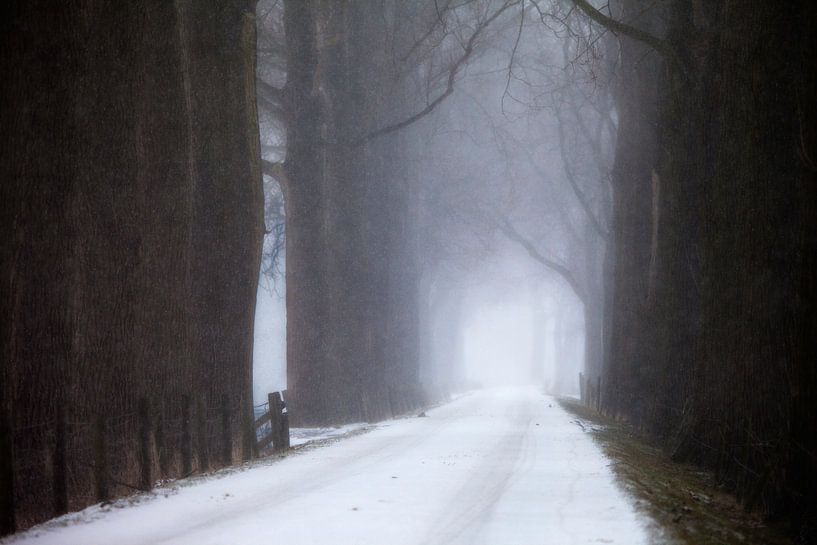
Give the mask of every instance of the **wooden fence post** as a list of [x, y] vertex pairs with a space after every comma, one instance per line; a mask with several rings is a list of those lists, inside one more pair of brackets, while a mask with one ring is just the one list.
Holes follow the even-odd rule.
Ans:
[[597, 383], [596, 392], [597, 398], [596, 402], [597, 410], [600, 414], [601, 412], [601, 375], [597, 376]]
[[165, 426], [164, 405], [162, 404], [156, 409], [156, 418], [154, 438], [158, 460], [160, 476], [165, 479], [168, 475], [170, 462], [165, 433]]
[[396, 417], [397, 415], [394, 397], [394, 388], [390, 385], [387, 390], [388, 398], [388, 402], [390, 410], [392, 417]]
[[585, 391], [585, 383], [584, 379], [583, 374], [582, 372], [579, 372], [579, 376], [580, 396], [580, 403], [583, 404], [585, 403], [586, 392]]
[[95, 426], [95, 439], [94, 444], [96, 499], [100, 502], [104, 502], [110, 499], [107, 451], [107, 425], [104, 414], [99, 414], [96, 419]]
[[3, 370], [0, 369], [0, 537], [16, 532], [15, 500], [14, 489], [14, 459], [12, 430], [8, 398], [4, 396], [6, 392], [3, 388]]
[[207, 447], [206, 428], [206, 410], [203, 396], [199, 396], [197, 399], [196, 424], [197, 430], [197, 455], [200, 472], [205, 472], [209, 470], [209, 460]]
[[252, 405], [250, 402], [250, 411], [242, 410], [241, 414], [242, 418], [242, 461], [248, 461], [257, 457], [257, 442], [254, 423], [254, 415]]
[[221, 461], [224, 466], [229, 466], [232, 462], [232, 441], [231, 418], [229, 400], [228, 394], [223, 394], [221, 398], [221, 434], [222, 450]]
[[181, 473], [183, 477], [192, 474], [192, 445], [191, 422], [191, 400], [190, 396], [186, 395], [182, 399], [182, 419], [181, 423], [182, 427], [181, 438]]
[[268, 408], [270, 416], [270, 423], [273, 446], [273, 451], [276, 452], [282, 450], [281, 433], [281, 422], [282, 402], [281, 397], [279, 392], [268, 393]]
[[[281, 419], [281, 438], [282, 448], [285, 450], [290, 448], [290, 435], [289, 414], [287, 408], [287, 412], [282, 412]], [[284, 395], [282, 402], [282, 410], [286, 407], [284, 399], [285, 401], [286, 396]], [[281, 392], [282, 396], [286, 391]]]
[[138, 402], [138, 446], [139, 450], [138, 455], [140, 470], [140, 476], [139, 487], [145, 491], [149, 491], [152, 487], [152, 478], [151, 474], [152, 464], [150, 444], [150, 434], [151, 430], [150, 415], [150, 405], [147, 397], [141, 397]]
[[248, 441], [252, 442], [250, 446], [252, 450], [252, 457], [257, 458], [261, 455], [261, 451], [258, 446], [258, 435], [257, 431], [255, 427], [255, 410], [251, 410], [250, 414], [252, 418], [248, 417]]
[[68, 512], [67, 479], [67, 469], [66, 446], [67, 433], [66, 432], [66, 422], [63, 403], [59, 401], [55, 423], [55, 441], [52, 461], [53, 465], [52, 482], [53, 502], [54, 516], [59, 516]]

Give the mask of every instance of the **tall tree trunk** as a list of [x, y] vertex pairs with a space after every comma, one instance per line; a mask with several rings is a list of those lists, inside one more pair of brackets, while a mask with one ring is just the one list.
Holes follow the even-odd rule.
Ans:
[[584, 321], [584, 374], [594, 380], [601, 376], [602, 370], [602, 342], [603, 312], [600, 304], [583, 304], [582, 306]]
[[[236, 383], [235, 394], [248, 402], [252, 307], [258, 265], [250, 250], [235, 251], [216, 267], [199, 267], [192, 240], [211, 237], [208, 232], [230, 232], [233, 238], [220, 241], [244, 249], [260, 243], [261, 226], [251, 206], [200, 210], [200, 201], [230, 200], [228, 190], [242, 193], [243, 202], [252, 201], [253, 182], [260, 188], [260, 172], [252, 182], [246, 170], [259, 172], [253, 96], [239, 93], [239, 85], [228, 86], [225, 79], [208, 78], [196, 99], [206, 112], [229, 111], [234, 114], [220, 132], [194, 134], [192, 101], [191, 64], [201, 67], [216, 60], [191, 51], [189, 41], [210, 30], [249, 55], [255, 51], [252, 34], [241, 35], [241, 28], [253, 29], [252, 21], [225, 17], [207, 27], [201, 16], [191, 25], [184, 10], [171, 3], [112, 5], [67, 2], [16, 4], [3, 34], [2, 171], [1, 222], [14, 237], [2, 240], [0, 302], [4, 315], [0, 332], [4, 413], [12, 429], [18, 524], [27, 525], [49, 517], [51, 435], [58, 415], [71, 422], [65, 459], [73, 477], [68, 487], [70, 509], [92, 502], [92, 468], [95, 462], [79, 445], [90, 444], [96, 419], [105, 421], [109, 471], [115, 482], [138, 482], [128, 455], [135, 447], [135, 411], [143, 397], [171, 420], [180, 418], [182, 395]], [[215, 329], [234, 333], [215, 339], [215, 349], [232, 355], [217, 385], [194, 381], [193, 292], [203, 285], [210, 286], [208, 297], [231, 300], [230, 313], [209, 316]], [[207, 137], [224, 170], [221, 188], [207, 194], [194, 165], [194, 145]], [[238, 54], [224, 61], [234, 78], [252, 87], [255, 72], [250, 57]], [[219, 155], [217, 141], [235, 153]], [[241, 13], [253, 6], [234, 4], [232, 8]], [[249, 304], [241, 288], [250, 292]], [[166, 448], [179, 447], [171, 439]]]
[[227, 395], [235, 429], [251, 435], [243, 423], [252, 410], [252, 355], [255, 306], [263, 236], [263, 190], [260, 166], [260, 147], [255, 92], [255, 2], [247, 0], [231, 0], [218, 3], [217, 7], [194, 1], [182, 1], [180, 11], [189, 60], [192, 155], [195, 189], [192, 211], [192, 233], [191, 278], [195, 371], [199, 391], [206, 396], [206, 410], [215, 414], [221, 404], [222, 396]]
[[326, 392], [330, 391], [332, 378], [326, 368], [326, 346], [330, 327], [328, 312], [328, 274], [325, 261], [326, 235], [323, 226], [327, 198], [324, 193], [323, 170], [325, 144], [322, 134], [323, 105], [317, 79], [318, 61], [315, 5], [313, 1], [286, 0], [284, 15], [287, 45], [287, 81], [284, 91], [287, 119], [287, 151], [285, 185], [287, 253], [286, 267], [287, 357], [287, 383], [293, 424], [321, 423], [330, 418]]
[[[815, 239], [815, 109], [811, 97], [815, 90], [815, 66], [809, 60], [815, 43], [814, 5], [804, 1], [783, 6], [767, 1], [707, 3], [679, 0], [669, 5], [667, 29], [645, 28], [660, 40], [667, 64], [659, 74], [653, 61], [634, 63], [640, 46], [626, 38], [621, 41], [623, 75], [619, 97], [619, 138], [615, 172], [613, 302], [606, 387], [615, 411], [625, 414], [654, 435], [675, 438], [675, 457], [713, 467], [748, 506], [772, 514], [791, 514], [803, 524], [815, 513], [814, 437], [815, 417]], [[638, 2], [624, 2], [626, 15]]]
[[[683, 94], [700, 112], [699, 122], [677, 123], [677, 119], [688, 119], [689, 113], [671, 106], [665, 113], [667, 127], [681, 127], [685, 134], [675, 140], [670, 132], [668, 154], [663, 171], [668, 185], [676, 184], [680, 205], [685, 194], [701, 193], [700, 275], [697, 279], [701, 302], [699, 329], [692, 329], [696, 349], [691, 372], [684, 378], [692, 393], [681, 432], [677, 457], [703, 462], [718, 470], [746, 503], [770, 513], [815, 513], [815, 478], [814, 465], [803, 458], [803, 444], [815, 444], [811, 434], [802, 435], [803, 425], [817, 425], [814, 393], [814, 338], [810, 335], [814, 292], [808, 288], [813, 279], [814, 169], [814, 142], [804, 138], [815, 127], [814, 108], [802, 92], [814, 90], [815, 67], [805, 52], [814, 42], [815, 29], [802, 16], [815, 13], [809, 2], [797, 2], [783, 7], [772, 2], [728, 2], [709, 7], [681, 5], [674, 17], [674, 32], [668, 36], [687, 63], [688, 76], [676, 76], [677, 96]], [[686, 207], [668, 211], [681, 227], [697, 219]], [[673, 289], [682, 292], [687, 288], [675, 274], [670, 281]], [[676, 268], [697, 264], [687, 251], [687, 263], [679, 263]], [[680, 408], [681, 402], [668, 397], [665, 403]], [[683, 322], [698, 320], [681, 315]], [[683, 143], [684, 156], [676, 155]], [[810, 417], [802, 410], [812, 406]]]
[[299, 424], [329, 424], [363, 420], [379, 420], [391, 414], [390, 390], [417, 384], [417, 276], [412, 203], [408, 182], [393, 173], [404, 156], [399, 136], [393, 134], [370, 142], [365, 135], [382, 124], [383, 102], [390, 98], [382, 82], [391, 74], [386, 50], [388, 2], [316, 1], [285, 3], [288, 50], [288, 80], [285, 88], [288, 143], [286, 164], [287, 204], [287, 243], [288, 381], [293, 420]]
[[[646, 366], [649, 342], [644, 333], [649, 330], [649, 319], [646, 311], [650, 254], [651, 212], [651, 173], [656, 162], [657, 146], [657, 92], [655, 81], [659, 77], [662, 61], [658, 54], [642, 44], [623, 37], [620, 44], [620, 67], [616, 84], [616, 96], [618, 119], [615, 160], [612, 175], [613, 196], [611, 224], [608, 247], [614, 257], [608, 262], [611, 294], [609, 323], [604, 326], [609, 332], [609, 349], [603, 381], [608, 408], [614, 413], [626, 407], [634, 412], [634, 418], [640, 421], [640, 392], [639, 377]], [[624, 0], [619, 3], [626, 17], [643, 12], [646, 3], [639, 0]], [[651, 21], [645, 20], [634, 23], [649, 31], [656, 30]], [[647, 11], [648, 16], [656, 16], [654, 11]]]

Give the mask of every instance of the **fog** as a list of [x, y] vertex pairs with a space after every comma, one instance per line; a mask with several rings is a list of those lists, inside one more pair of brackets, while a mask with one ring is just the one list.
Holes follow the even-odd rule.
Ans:
[[466, 381], [490, 385], [516, 384], [532, 382], [534, 375], [534, 366], [544, 364], [534, 360], [534, 344], [537, 340], [531, 321], [533, 314], [530, 307], [521, 302], [504, 302], [494, 301], [476, 305], [465, 321], [463, 328], [463, 344], [464, 374]]
[[[89, 518], [114, 522], [118, 497], [139, 493], [165, 504], [151, 489], [167, 485], [184, 497], [187, 480], [274, 453], [285, 456], [294, 439], [346, 442], [264, 466], [278, 485], [263, 491], [252, 470], [223, 479], [224, 491], [187, 503], [169, 534], [160, 508], [153, 523], [123, 525], [157, 532], [132, 543], [217, 541], [248, 513], [254, 529], [247, 543], [262, 542], [281, 520], [298, 521], [285, 541], [300, 542], [304, 518], [289, 509], [337, 522], [367, 517], [395, 536], [406, 537], [398, 525], [426, 517], [412, 543], [580, 541], [640, 542], [584, 523], [593, 516], [616, 527], [626, 501], [612, 493], [598, 503], [594, 487], [615, 491], [608, 466], [636, 472], [629, 485], [687, 535], [704, 535], [692, 520], [738, 521], [714, 533], [745, 538], [765, 525], [733, 513], [738, 503], [809, 544], [817, 532], [817, 142], [816, 2], [756, 0], [299, 0], [132, 2], [58, 2], [13, 0], [3, 28], [0, 67], [0, 379], [0, 536], [94, 504]], [[694, 494], [671, 461], [713, 472]], [[619, 447], [595, 449], [586, 419], [603, 424]], [[314, 527], [339, 542], [380, 543], [391, 538], [337, 534], [331, 524]], [[344, 485], [367, 472], [368, 502], [360, 503]], [[434, 509], [425, 494], [450, 476]], [[306, 463], [288, 482], [284, 465]], [[714, 509], [732, 509], [709, 518], [695, 515]], [[736, 501], [708, 501], [730, 492]]]
[[253, 396], [256, 403], [264, 403], [269, 392], [286, 390], [286, 318], [285, 299], [283, 294], [275, 290], [275, 286], [263, 281], [258, 286], [254, 329], [253, 364]]
[[[393, 167], [406, 171], [410, 190], [419, 196], [413, 208], [418, 220], [415, 240], [419, 271], [419, 375], [426, 388], [454, 392], [476, 387], [504, 384], [533, 384], [557, 395], [578, 395], [578, 373], [585, 370], [585, 306], [601, 313], [600, 288], [604, 241], [592, 230], [603, 227], [609, 212], [609, 171], [611, 164], [612, 132], [606, 125], [616, 115], [610, 111], [605, 59], [592, 57], [583, 38], [574, 40], [544, 24], [530, 6], [525, 17], [507, 13], [486, 29], [477, 49], [458, 74], [454, 91], [431, 112], [400, 132], [402, 164]], [[254, 358], [254, 396], [258, 402], [270, 391], [286, 388], [285, 267], [283, 250], [265, 261], [256, 314]], [[275, 117], [260, 117], [266, 159], [273, 162], [285, 156], [286, 136]], [[273, 177], [266, 177], [268, 224], [285, 220], [269, 211], [279, 206], [281, 191]], [[431, 48], [418, 70], [442, 70], [452, 55]], [[268, 22], [260, 26], [262, 43], [275, 43], [275, 3], [270, 3]], [[260, 56], [261, 76], [274, 83], [286, 80], [281, 68], [266, 64]], [[268, 248], [284, 237], [274, 231], [265, 243]], [[433, 85], [419, 79], [419, 88], [433, 93]], [[597, 374], [598, 361], [589, 364]]]
[[573, 396], [578, 394], [578, 374], [583, 368], [583, 352], [584, 334], [580, 308], [574, 296], [556, 280], [532, 267], [528, 257], [516, 255], [510, 250], [487, 270], [480, 271], [465, 290], [460, 355], [463, 383], [466, 387], [484, 387], [502, 385], [535, 385], [552, 394]]

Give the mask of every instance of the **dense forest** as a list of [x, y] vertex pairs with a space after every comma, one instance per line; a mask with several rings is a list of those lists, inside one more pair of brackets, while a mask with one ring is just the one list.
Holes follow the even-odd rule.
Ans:
[[[259, 276], [272, 278], [285, 291], [287, 408], [292, 425], [303, 427], [379, 421], [442, 402], [469, 385], [462, 350], [463, 329], [474, 306], [473, 286], [496, 274], [490, 259], [525, 259], [535, 336], [554, 335], [556, 360], [581, 359], [576, 368], [558, 363], [548, 388], [572, 394], [579, 369], [607, 417], [626, 422], [680, 461], [710, 470], [746, 509], [780, 521], [805, 544], [817, 539], [817, 37], [817, 6], [807, 0], [660, 0], [429, 0], [246, 0], [107, 3], [16, 1], [2, 24], [0, 142], [0, 314], [0, 535], [111, 498], [257, 456], [253, 407], [253, 339]], [[570, 345], [573, 323], [581, 328], [581, 346]], [[532, 380], [546, 380], [538, 366]]]

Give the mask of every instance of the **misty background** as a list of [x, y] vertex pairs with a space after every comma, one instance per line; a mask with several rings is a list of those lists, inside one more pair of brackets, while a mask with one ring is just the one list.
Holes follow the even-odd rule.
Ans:
[[[522, 11], [514, 10], [494, 23], [459, 73], [454, 91], [439, 106], [402, 132], [412, 152], [408, 159], [412, 190], [419, 192], [424, 214], [434, 216], [420, 236], [423, 282], [432, 287], [421, 315], [427, 382], [436, 373], [452, 373], [450, 390], [510, 383], [540, 384], [553, 394], [577, 396], [579, 392], [578, 373], [584, 369], [585, 334], [583, 302], [556, 269], [532, 257], [525, 245], [530, 243], [541, 256], [569, 270], [582, 283], [600, 283], [600, 266], [606, 243], [588, 224], [606, 222], [610, 207], [609, 181], [615, 130], [614, 113], [610, 105], [611, 61], [581, 38], [571, 44], [566, 33], [546, 24], [532, 3]], [[265, 174], [267, 233], [255, 319], [253, 385], [256, 402], [264, 400], [268, 392], [286, 389], [285, 238], [281, 188], [273, 175]], [[283, 38], [281, 2], [265, 1], [258, 4], [260, 95], [265, 84], [282, 84], [286, 76], [279, 63]], [[261, 101], [261, 135], [265, 160], [275, 162], [285, 157], [286, 133], [275, 114], [266, 114]], [[477, 2], [458, 11], [458, 18], [489, 11], [490, 5]], [[576, 115], [598, 135], [583, 134], [574, 126]], [[512, 224], [514, 233], [511, 237], [504, 224]], [[427, 91], [434, 91], [433, 84], [426, 82]], [[602, 307], [600, 300], [587, 303]]]
[[[788, 524], [790, 532], [813, 540], [817, 508], [817, 105], [815, 3], [810, 0], [610, 0], [241, 0], [120, 3], [32, 0], [12, 2], [0, 36], [0, 233], [0, 535], [92, 505], [262, 456], [257, 413], [280, 415], [274, 393], [283, 392], [292, 428], [313, 429], [381, 422], [439, 407], [462, 419], [476, 402], [449, 403], [458, 393], [483, 387], [482, 399], [531, 412], [579, 397], [586, 415], [626, 427], [630, 436], [659, 445], [667, 460], [703, 469], [748, 512]], [[555, 409], [551, 430], [515, 429], [517, 438], [569, 429], [570, 419]], [[517, 397], [487, 391], [492, 385], [532, 385]]]

